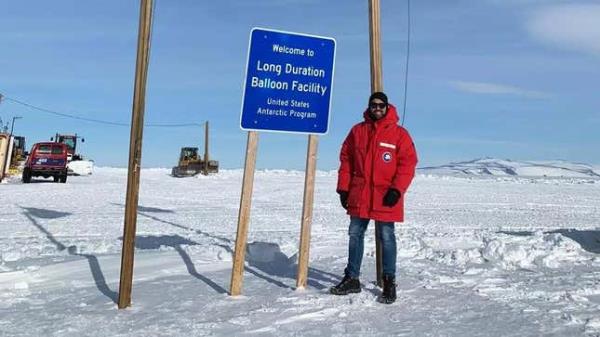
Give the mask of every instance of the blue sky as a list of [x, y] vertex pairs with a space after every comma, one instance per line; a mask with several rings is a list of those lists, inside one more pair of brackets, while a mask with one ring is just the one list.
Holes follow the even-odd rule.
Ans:
[[[406, 123], [419, 152], [420, 167], [487, 156], [523, 160], [561, 159], [600, 164], [600, 43], [600, 5], [595, 1], [480, 0], [412, 0], [412, 38]], [[211, 156], [225, 168], [243, 167], [247, 133], [238, 128], [249, 32], [255, 26], [333, 37], [338, 41], [329, 133], [320, 137], [318, 169], [336, 169], [339, 147], [350, 127], [361, 120], [370, 90], [367, 0], [325, 1], [310, 0], [208, 1], [157, 1], [145, 115], [146, 123], [211, 123]], [[138, 1], [22, 1], [5, 2], [0, 11], [0, 92], [9, 97], [52, 110], [97, 119], [126, 123], [130, 122], [139, 6]], [[5, 122], [15, 116], [24, 116], [15, 123], [15, 133], [26, 136], [28, 144], [49, 139], [55, 132], [76, 132], [86, 138], [81, 151], [102, 166], [127, 166], [130, 128], [60, 118], [4, 100], [0, 105], [0, 117]], [[391, 101], [402, 107], [406, 48], [406, 0], [382, 0], [382, 19], [384, 86]], [[146, 167], [170, 167], [176, 163], [180, 146], [204, 146], [201, 126], [182, 128], [145, 128], [142, 163]], [[260, 133], [257, 167], [303, 169], [305, 164], [307, 136]]]

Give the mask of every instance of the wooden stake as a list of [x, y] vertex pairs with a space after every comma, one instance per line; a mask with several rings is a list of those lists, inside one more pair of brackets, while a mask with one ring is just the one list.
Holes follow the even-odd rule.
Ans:
[[230, 296], [236, 296], [241, 294], [246, 248], [247, 235], [250, 216], [252, 194], [257, 151], [258, 135], [257, 131], [248, 131], [247, 147], [243, 180], [239, 213], [238, 220], [238, 225], [231, 280], [230, 291]]
[[[380, 20], [380, 0], [369, 0], [369, 14], [370, 50], [371, 80], [371, 92], [383, 91], [382, 66], [381, 41]], [[377, 225], [375, 225], [376, 257], [376, 269], [377, 285], [381, 287], [382, 285], [382, 249], [379, 237], [379, 229]]]
[[150, 33], [152, 21], [152, 0], [141, 0], [138, 39], [136, 68], [132, 114], [132, 123], [130, 137], [130, 144], [127, 189], [125, 211], [123, 242], [118, 308], [122, 309], [131, 305], [131, 296], [133, 273], [134, 249], [137, 215], [141, 161], [146, 84], [150, 47]]
[[299, 254], [296, 288], [305, 288], [307, 283], [308, 267], [310, 244], [310, 240], [313, 211], [314, 196], [315, 176], [317, 156], [318, 136], [309, 134], [308, 139], [307, 160], [306, 164], [305, 181], [303, 203], [303, 209], [301, 223], [301, 234], [299, 248]]

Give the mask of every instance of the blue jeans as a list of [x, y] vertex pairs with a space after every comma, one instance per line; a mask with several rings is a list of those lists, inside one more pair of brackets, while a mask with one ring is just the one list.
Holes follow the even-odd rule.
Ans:
[[[359, 278], [364, 249], [364, 234], [367, 228], [370, 219], [364, 219], [356, 217], [351, 217], [348, 234], [349, 234], [349, 247], [348, 262], [345, 273], [351, 277], [355, 278]], [[395, 227], [394, 222], [385, 222], [375, 221], [376, 226], [379, 226], [379, 239], [381, 243], [382, 249], [383, 274], [395, 277], [396, 267], [396, 240], [394, 231]]]

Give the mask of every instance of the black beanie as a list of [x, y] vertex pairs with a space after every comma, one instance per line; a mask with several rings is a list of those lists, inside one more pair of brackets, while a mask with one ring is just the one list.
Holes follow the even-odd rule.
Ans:
[[387, 95], [382, 92], [375, 92], [370, 96], [369, 100], [369, 104], [373, 99], [379, 99], [383, 101], [387, 106], [388, 102], [388, 98]]

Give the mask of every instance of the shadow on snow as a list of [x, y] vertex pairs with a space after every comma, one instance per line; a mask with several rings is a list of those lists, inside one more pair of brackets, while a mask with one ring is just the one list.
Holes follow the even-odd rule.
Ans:
[[[279, 245], [273, 243], [259, 242], [247, 243], [246, 256], [247, 265], [243, 269], [251, 274], [279, 287], [289, 289], [295, 289], [272, 277], [287, 278], [295, 280], [297, 269], [297, 258], [296, 254], [288, 258], [280, 249]], [[215, 235], [187, 226], [182, 225], [174, 222], [165, 220], [148, 213], [174, 213], [174, 211], [152, 207], [138, 206], [138, 214], [155, 221], [199, 234], [216, 241], [215, 245], [222, 248], [234, 256], [234, 251], [232, 247], [235, 246], [235, 242], [225, 237]], [[336, 283], [340, 280], [339, 276], [309, 266], [307, 284], [310, 286], [320, 290], [327, 288], [318, 281], [329, 283]], [[180, 246], [184, 244], [191, 244], [198, 245], [199, 243], [176, 236], [189, 243], [174, 244], [172, 247], [178, 250], [187, 267], [190, 274], [202, 280], [218, 292], [224, 292], [223, 287], [219, 286], [214, 282], [198, 273], [197, 272], [189, 256]], [[168, 237], [167, 241], [170, 240], [180, 240], [172, 237]], [[114, 203], [112, 204], [124, 207], [124, 205]]]
[[97, 288], [102, 293], [115, 303], [117, 303], [118, 294], [110, 289], [107, 284], [96, 255], [77, 253], [77, 246], [72, 245], [67, 247], [59, 241], [44, 227], [35, 219], [57, 219], [71, 215], [71, 213], [37, 208], [32, 208], [19, 206], [23, 211], [23, 213], [38, 230], [45, 234], [49, 241], [51, 241], [56, 246], [59, 251], [67, 250], [68, 254], [74, 256], [78, 256], [86, 258], [89, 264], [91, 272]]
[[136, 236], [135, 245], [138, 249], [147, 250], [156, 250], [163, 246], [174, 248], [179, 254], [184, 262], [189, 273], [191, 275], [197, 278], [205, 283], [217, 292], [223, 294], [228, 293], [225, 289], [206, 277], [198, 273], [190, 257], [182, 246], [185, 245], [198, 245], [198, 243], [184, 238], [178, 235], [166, 235], [164, 236]]

